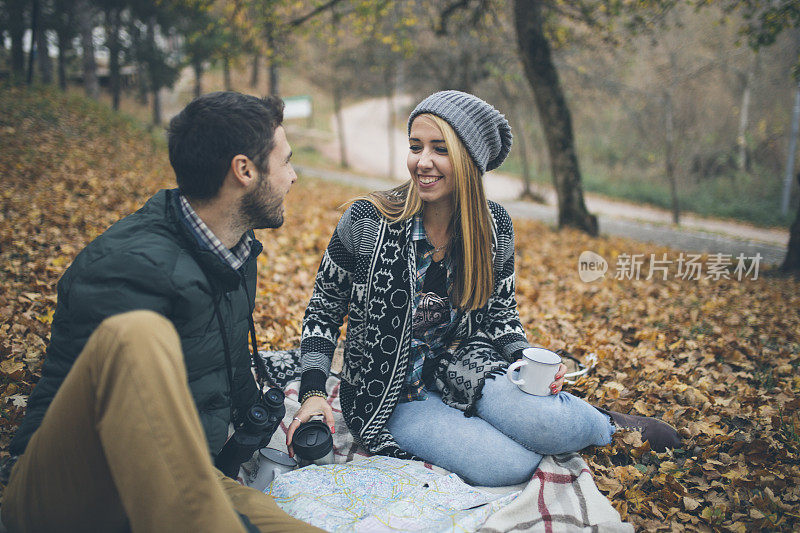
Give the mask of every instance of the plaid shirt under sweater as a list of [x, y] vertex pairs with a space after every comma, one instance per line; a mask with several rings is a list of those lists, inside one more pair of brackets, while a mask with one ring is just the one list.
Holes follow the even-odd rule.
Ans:
[[[348, 320], [341, 388], [342, 410], [349, 429], [369, 452], [407, 458], [409, 454], [401, 450], [385, 426], [403, 392], [410, 362], [411, 314], [415, 289], [409, 275], [409, 267], [415, 271], [416, 263], [410, 264], [409, 259], [416, 255], [411, 238], [412, 220], [390, 224], [370, 202], [359, 199], [347, 209], [340, 219], [320, 263], [312, 296], [306, 309], [301, 340], [302, 365], [301, 398], [307, 391], [324, 390], [342, 324], [346, 315]], [[514, 238], [512, 222], [504, 208], [494, 202], [488, 201], [493, 223], [493, 258], [494, 288], [486, 305], [463, 314], [453, 330], [453, 339], [467, 340], [483, 335], [504, 360], [511, 361], [517, 350], [529, 346], [517, 312], [514, 292]]]
[[[444, 345], [443, 336], [457, 315], [457, 311], [451, 305], [450, 312], [450, 319], [415, 336], [411, 340], [409, 373], [406, 380], [404, 395], [400, 401], [425, 400], [428, 396], [426, 386], [423, 379], [423, 365], [427, 359], [435, 359], [443, 355], [448, 347]], [[435, 248], [428, 240], [422, 220], [422, 216], [419, 214], [414, 217], [412, 228], [411, 238], [416, 248], [416, 274], [415, 291], [412, 310], [412, 316], [416, 315], [422, 296], [426, 272], [431, 264]], [[452, 285], [452, 265], [448, 258], [446, 263], [447, 271], [447, 292], [449, 295]]]
[[229, 249], [223, 244], [197, 214], [183, 195], [179, 196], [181, 209], [183, 216], [183, 221], [192, 232], [201, 246], [211, 251], [225, 263], [235, 270], [239, 269], [249, 257], [251, 253], [253, 239], [246, 233], [234, 247]]

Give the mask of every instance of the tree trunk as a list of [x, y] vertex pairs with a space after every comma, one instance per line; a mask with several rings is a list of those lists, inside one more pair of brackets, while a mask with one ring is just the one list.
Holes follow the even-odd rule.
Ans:
[[[158, 126], [162, 124], [161, 111], [160, 89], [161, 87], [160, 81], [152, 70], [155, 68], [155, 65], [151, 65], [151, 72], [149, 73], [150, 83], [150, 90], [152, 102], [152, 122], [154, 126]], [[152, 16], [147, 26], [147, 35], [148, 45], [150, 50], [157, 50], [157, 45], [155, 36], [156, 20], [154, 16]]]
[[154, 126], [160, 126], [162, 122], [161, 110], [161, 106], [160, 91], [158, 88], [153, 88], [152, 93], [152, 120]]
[[544, 34], [540, 0], [514, 0], [514, 13], [518, 44], [526, 76], [533, 91], [537, 109], [541, 118], [550, 156], [553, 180], [558, 199], [558, 227], [571, 226], [593, 235], [598, 235], [597, 218], [588, 212], [583, 197], [580, 170], [576, 153], [570, 113], [552, 57], [549, 44]]
[[15, 29], [10, 30], [11, 38], [11, 60], [12, 74], [20, 79], [24, 78], [25, 68], [25, 58], [23, 46], [24, 33], [24, 29], [18, 31]]
[[276, 96], [280, 96], [279, 85], [279, 67], [275, 59], [273, 58], [270, 63], [269, 68], [269, 94]]
[[523, 190], [520, 196], [523, 199], [530, 199], [535, 197], [531, 188], [533, 177], [531, 173], [529, 153], [527, 143], [527, 134], [524, 129], [523, 124], [523, 118], [516, 108], [512, 106], [511, 113], [515, 120], [517, 126], [514, 132], [514, 136], [517, 142], [516, 143], [519, 149], [522, 167], [523, 185]]
[[57, 61], [58, 79], [59, 86], [62, 91], [66, 91], [67, 85], [66, 66], [67, 58], [67, 54], [71, 49], [71, 40], [68, 34], [68, 30], [64, 28], [59, 30], [57, 33], [58, 43], [58, 57]]
[[194, 82], [194, 96], [195, 98], [199, 97], [202, 93], [202, 77], [204, 72], [203, 63], [201, 59], [194, 59], [192, 63], [193, 68], [195, 77]]
[[229, 57], [225, 56], [223, 59], [223, 77], [224, 87], [226, 91], [232, 91], [231, 66]]
[[29, 85], [33, 83], [34, 61], [36, 53], [36, 44], [38, 41], [38, 34], [40, 30], [39, 26], [40, 10], [39, 0], [32, 0], [31, 19], [31, 32], [29, 46], [27, 77], [27, 84]]
[[740, 171], [744, 171], [748, 168], [747, 149], [746, 135], [749, 118], [749, 112], [752, 88], [754, 78], [758, 60], [758, 51], [753, 54], [753, 59], [744, 78], [744, 84], [737, 137], [738, 152], [737, 165]]
[[457, 69], [459, 74], [457, 77], [459, 87], [455, 87], [457, 89], [470, 94], [473, 92], [473, 64], [472, 53], [465, 48], [461, 50]]
[[148, 105], [148, 94], [149, 94], [147, 65], [140, 61], [137, 65], [137, 100], [140, 105]]
[[37, 50], [38, 66], [39, 72], [41, 76], [41, 82], [44, 84], [51, 84], [53, 81], [53, 68], [51, 59], [49, 55], [49, 50], [47, 34], [43, 26], [38, 33], [38, 37], [36, 46]]
[[[783, 272], [800, 272], [800, 205], [790, 230], [790, 237], [786, 256], [780, 268]], [[796, 176], [799, 185], [800, 183], [800, 172]]]
[[675, 175], [674, 154], [675, 150], [674, 121], [672, 98], [670, 90], [664, 91], [665, 125], [665, 171], [670, 186], [672, 211], [672, 219], [674, 224], [678, 225], [680, 220], [680, 212], [677, 187], [677, 179]]
[[107, 39], [106, 43], [109, 53], [109, 79], [112, 98], [112, 107], [115, 111], [120, 109], [121, 91], [120, 57], [122, 46], [120, 37], [121, 25], [121, 15], [119, 9], [115, 8], [111, 8], [106, 13], [106, 27], [105, 27]]
[[270, 52], [269, 57], [269, 94], [276, 96], [280, 96], [279, 87], [279, 71], [276, 46], [272, 28], [268, 26], [266, 35], [268, 47]]
[[795, 96], [791, 124], [791, 129], [784, 178], [784, 185], [781, 200], [781, 212], [784, 216], [788, 214], [789, 205], [791, 193], [791, 178], [794, 173], [795, 163], [795, 155], [800, 127], [800, 81], [798, 81], [795, 90]]
[[523, 118], [516, 104], [517, 100], [511, 96], [511, 93], [506, 82], [502, 77], [497, 77], [498, 88], [506, 105], [509, 109], [517, 126], [514, 132], [519, 148], [521, 158], [523, 179], [523, 190], [519, 198], [525, 199], [534, 198], [531, 188], [532, 176], [530, 170], [529, 158], [526, 141], [527, 134], [524, 131], [523, 122]]
[[11, 45], [11, 65], [12, 75], [20, 80], [24, 79], [25, 71], [25, 59], [23, 43], [25, 31], [25, 0], [11, 0], [6, 5], [9, 25], [8, 30], [10, 35]]
[[341, 85], [338, 81], [334, 79], [333, 100], [334, 110], [337, 126], [337, 131], [340, 150], [340, 166], [343, 168], [349, 168], [349, 164], [347, 156], [347, 149], [341, 101]]
[[55, 32], [58, 51], [57, 52], [56, 66], [59, 86], [62, 91], [66, 91], [68, 82], [67, 77], [67, 64], [70, 57], [72, 58], [74, 42], [76, 34], [75, 29], [77, 25], [75, 17], [76, 4], [76, 0], [50, 0], [49, 5], [51, 10], [50, 13], [51, 27]]
[[254, 52], [252, 60], [251, 72], [250, 87], [253, 88], [257, 88], [260, 80], [260, 70], [261, 56], [259, 52]]
[[388, 170], [387, 175], [390, 180], [395, 179], [395, 173], [396, 153], [394, 139], [394, 125], [396, 120], [393, 93], [394, 86], [392, 73], [393, 65], [385, 66], [384, 75], [385, 91], [388, 108], [387, 125], [388, 151]]
[[532, 176], [530, 170], [529, 158], [526, 143], [526, 139], [524, 134], [521, 120], [517, 120], [516, 137], [518, 138], [518, 142], [522, 164], [523, 186], [522, 198], [529, 198], [533, 197], [531, 189]]
[[95, 99], [99, 98], [99, 86], [96, 71], [95, 51], [93, 40], [93, 8], [88, 0], [79, 0], [76, 9], [76, 21], [81, 40], [82, 52], [82, 60], [83, 82], [85, 92], [88, 97]]
[[[151, 74], [149, 66], [141, 51], [137, 55], [137, 74], [136, 79], [137, 89], [136, 94], [138, 103], [143, 106], [148, 104], [149, 88]], [[129, 31], [137, 48], [143, 49], [149, 46], [147, 34], [147, 29], [144, 30], [144, 36], [142, 35], [143, 31], [140, 27], [132, 23], [129, 27]]]
[[[345, 169], [349, 168], [344, 122], [342, 112], [342, 84], [339, 79], [338, 74], [338, 69], [332, 68], [329, 80], [332, 87], [334, 114], [336, 122], [340, 156], [340, 167]], [[331, 34], [333, 37], [333, 42], [328, 49], [330, 65], [332, 66], [336, 64], [336, 53], [339, 48], [338, 30], [340, 18], [334, 6], [331, 10]]]

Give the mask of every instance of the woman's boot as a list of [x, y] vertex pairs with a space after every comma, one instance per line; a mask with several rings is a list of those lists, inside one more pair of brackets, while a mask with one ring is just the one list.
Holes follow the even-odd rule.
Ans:
[[663, 452], [669, 448], [675, 448], [681, 445], [681, 438], [676, 429], [661, 420], [654, 418], [620, 413], [595, 407], [597, 409], [610, 417], [613, 425], [620, 429], [633, 430], [637, 430], [641, 432], [643, 441], [648, 441], [652, 450], [658, 452]]

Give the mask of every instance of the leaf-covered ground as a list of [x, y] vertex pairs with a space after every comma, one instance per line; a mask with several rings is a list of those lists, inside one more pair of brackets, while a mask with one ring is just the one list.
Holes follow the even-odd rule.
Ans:
[[[594, 283], [582, 283], [577, 274], [578, 255], [589, 249], [612, 260], [622, 254], [667, 254], [674, 259], [679, 253], [622, 239], [592, 238], [573, 231], [556, 232], [539, 223], [516, 220], [517, 284], [521, 318], [533, 343], [578, 354], [596, 353], [600, 361], [594, 373], [570, 389], [595, 404], [622, 411], [661, 416], [678, 428], [685, 440], [683, 448], [658, 455], [641, 443], [638, 433], [618, 433], [612, 446], [584, 451], [599, 486], [625, 518], [644, 530], [800, 530], [800, 376], [800, 293], [797, 281], [759, 275], [759, 279], [727, 280], [616, 280], [612, 274]], [[25, 400], [40, 371], [55, 302], [57, 279], [79, 250], [120, 216], [132, 212], [159, 188], [173, 186], [165, 148], [137, 126], [86, 100], [0, 86], [0, 204], [0, 448], [5, 456], [9, 440], [23, 413]], [[338, 206], [358, 192], [301, 178], [288, 197], [286, 225], [278, 230], [259, 233], [266, 249], [261, 257], [257, 317], [260, 343], [267, 348], [297, 345], [300, 323], [321, 254], [339, 215]]]

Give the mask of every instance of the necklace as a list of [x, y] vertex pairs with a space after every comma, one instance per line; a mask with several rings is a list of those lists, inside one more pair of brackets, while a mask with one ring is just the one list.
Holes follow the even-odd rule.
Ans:
[[433, 254], [436, 254], [446, 249], [449, 245], [451, 241], [451, 240], [448, 236], [448, 238], [445, 243], [438, 247], [434, 247]]
[[448, 234], [450, 233], [446, 228], [445, 232], [446, 238], [444, 243], [440, 246], [436, 247], [431, 238], [430, 235], [426, 230], [426, 239], [430, 245], [434, 248], [433, 254], [437, 254], [446, 249], [450, 245], [451, 241], [451, 236]]

